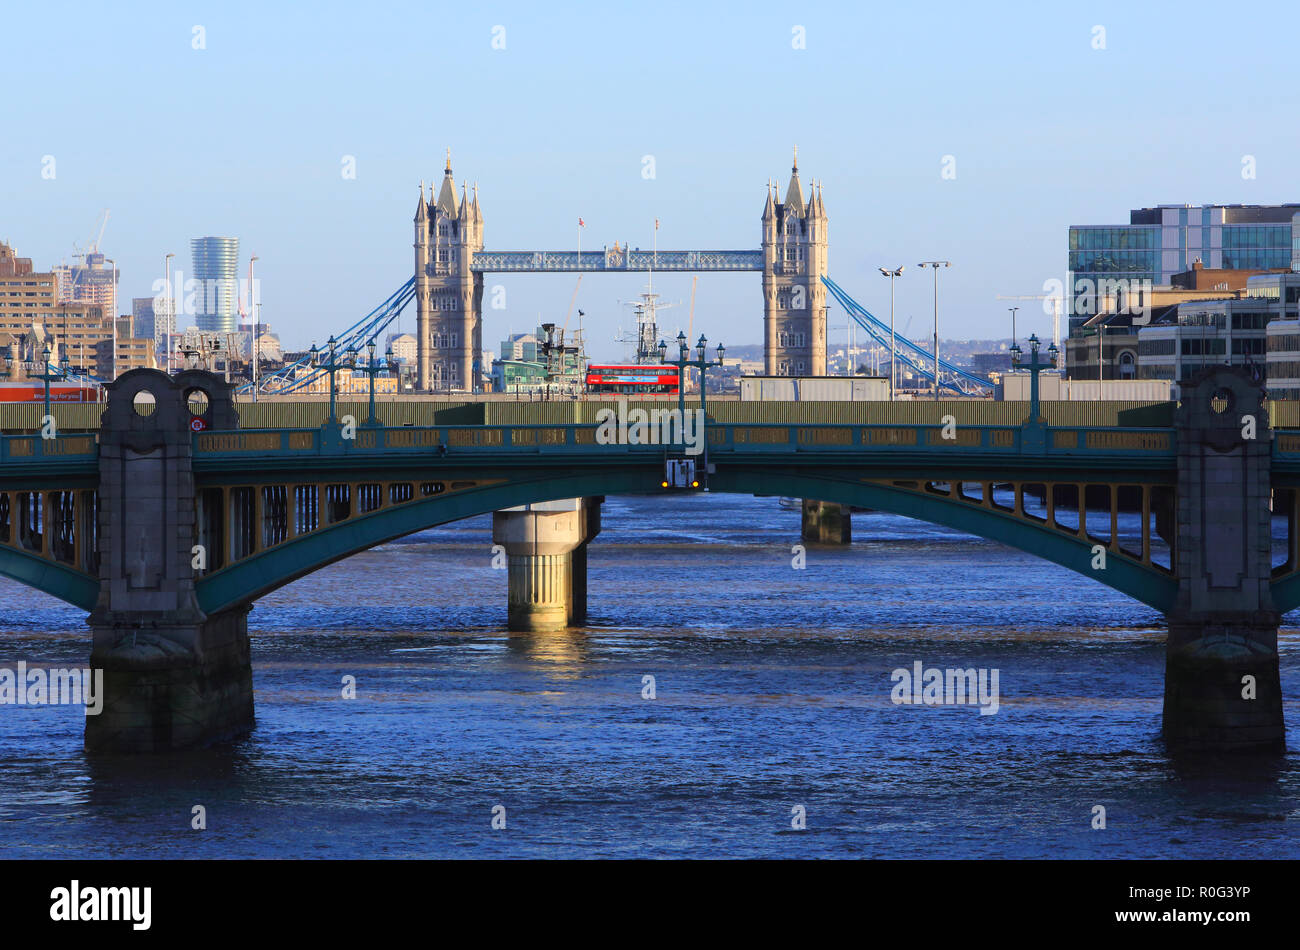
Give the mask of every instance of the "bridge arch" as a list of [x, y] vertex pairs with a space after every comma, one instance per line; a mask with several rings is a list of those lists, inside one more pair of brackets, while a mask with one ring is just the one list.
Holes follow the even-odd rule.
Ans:
[[89, 612], [95, 607], [99, 591], [99, 583], [97, 579], [63, 564], [40, 555], [7, 545], [0, 545], [0, 575], [49, 595], [64, 602]]
[[[198, 580], [196, 586], [200, 607], [209, 614], [254, 600], [328, 564], [417, 531], [519, 505], [580, 496], [610, 496], [656, 493], [660, 474], [639, 467], [580, 474], [571, 472], [528, 479], [510, 480], [390, 506], [282, 542]], [[711, 476], [711, 491], [742, 494], [804, 497], [880, 510], [956, 529], [1024, 551], [1096, 580], [1164, 613], [1172, 606], [1177, 588], [1175, 579], [1123, 557], [1110, 556], [1105, 571], [1091, 570], [1093, 542], [1027, 520], [950, 498], [892, 488], [886, 485], [800, 472], [740, 469]]]

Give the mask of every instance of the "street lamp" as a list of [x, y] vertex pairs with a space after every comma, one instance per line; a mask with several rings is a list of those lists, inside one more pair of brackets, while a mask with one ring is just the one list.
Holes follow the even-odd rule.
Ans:
[[932, 261], [920, 262], [918, 266], [923, 268], [930, 267], [934, 269], [934, 398], [937, 402], [939, 398], [939, 353], [937, 289], [938, 270], [940, 266], [951, 267], [951, 262], [946, 261]]
[[1012, 330], [1012, 344], [1014, 345], [1017, 339], [1016, 330], [1016, 314], [1020, 306], [1013, 306], [1008, 308], [1011, 314]]
[[113, 264], [112, 289], [112, 304], [110, 308], [113, 312], [109, 315], [112, 321], [112, 352], [110, 364], [111, 379], [116, 380], [117, 374], [118, 341], [116, 303], [117, 275], [117, 268], [115, 259], [104, 258], [105, 262]]
[[708, 340], [702, 333], [696, 345], [697, 358], [693, 361], [689, 357], [689, 349], [684, 331], [679, 333], [677, 339], [679, 350], [679, 358], [673, 363], [669, 363], [667, 359], [668, 344], [661, 339], [657, 348], [660, 353], [661, 361], [667, 365], [676, 365], [679, 371], [679, 410], [684, 421], [685, 415], [684, 394], [685, 372], [687, 367], [696, 367], [700, 374], [700, 388], [701, 410], [707, 416], [705, 373], [708, 368], [724, 366], [725, 346], [719, 342], [717, 349], [717, 361], [706, 360]]
[[900, 266], [895, 269], [879, 268], [882, 275], [890, 279], [890, 326], [891, 334], [890, 341], [891, 345], [890, 354], [890, 398], [894, 399], [896, 386], [895, 357], [896, 352], [894, 320], [894, 279], [902, 275], [904, 267]]
[[257, 402], [258, 372], [258, 367], [260, 356], [257, 307], [255, 289], [256, 285], [253, 275], [254, 271], [253, 264], [260, 259], [257, 255], [251, 255], [249, 261], [249, 307], [253, 320], [252, 343], [252, 401]]
[[44, 417], [50, 416], [50, 381], [61, 381], [67, 378], [69, 371], [68, 358], [66, 352], [66, 346], [60, 357], [58, 370], [51, 371], [50, 364], [51, 351], [47, 341], [42, 351], [40, 365], [41, 371], [38, 375], [35, 371], [37, 364], [34, 350], [33, 357], [27, 364], [28, 377], [44, 380]]
[[[168, 252], [165, 256], [165, 290], [167, 297], [163, 325], [164, 337], [163, 350], [165, 361], [164, 371], [170, 374], [172, 366], [172, 342], [171, 338], [175, 329], [175, 320], [174, 297], [172, 289], [170, 262], [176, 254]], [[155, 345], [157, 341], [157, 329], [155, 325]], [[155, 322], [158, 317], [155, 313]]]
[[321, 354], [314, 344], [311, 349], [312, 361], [319, 368], [327, 371], [329, 378], [329, 424], [336, 424], [335, 376], [337, 371], [347, 365], [347, 357], [355, 360], [356, 352], [355, 348], [350, 346], [346, 352], [344, 362], [338, 361], [336, 352], [337, 344], [336, 338], [332, 334], [327, 342], [327, 360], [323, 362], [320, 359]]
[[[376, 363], [375, 356], [376, 343], [372, 337], [366, 344], [367, 356], [365, 371], [369, 378], [369, 415], [366, 426], [378, 426], [375, 401], [375, 383], [376, 377], [381, 370]], [[386, 352], [386, 368], [391, 365], [393, 355], [391, 345]]]
[[[1031, 358], [1026, 368], [1031, 372], [1031, 398], [1030, 423], [1037, 423], [1039, 419], [1039, 373], [1044, 369], [1056, 367], [1059, 351], [1054, 342], [1048, 348], [1048, 359], [1044, 361], [1039, 361], [1040, 342], [1035, 333], [1030, 335], [1029, 342], [1031, 349]], [[1018, 366], [1021, 362], [1023, 353], [1017, 344], [1013, 344], [1011, 348], [1013, 362]]]

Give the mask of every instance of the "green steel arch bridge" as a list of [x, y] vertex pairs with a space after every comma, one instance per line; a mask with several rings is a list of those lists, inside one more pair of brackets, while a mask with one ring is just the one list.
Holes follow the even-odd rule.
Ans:
[[[564, 623], [582, 615], [587, 543], [599, 529], [599, 500], [609, 495], [704, 491], [799, 497], [893, 512], [989, 538], [1068, 568], [1166, 613], [1170, 626], [1164, 731], [1171, 742], [1192, 747], [1275, 747], [1284, 740], [1276, 639], [1279, 615], [1300, 605], [1300, 431], [1272, 431], [1256, 383], [1225, 367], [1186, 387], [1174, 427], [1047, 426], [1034, 409], [1020, 425], [959, 426], [941, 417], [926, 425], [706, 424], [695, 455], [684, 442], [609, 442], [595, 425], [381, 426], [333, 420], [317, 428], [241, 429], [229, 385], [206, 372], [131, 371], [112, 384], [99, 432], [0, 436], [0, 573], [87, 611], [94, 636], [91, 664], [106, 669], [107, 708], [87, 725], [87, 748], [130, 751], [174, 748], [238, 733], [251, 726], [253, 705], [245, 614], [259, 597], [334, 561], [422, 529], [489, 512], [510, 556], [510, 614]], [[1273, 514], [1285, 515], [1290, 530], [1287, 557], [1275, 566], [1270, 547]], [[1241, 700], [1241, 676], [1254, 677], [1257, 699]], [[1133, 513], [1140, 514], [1140, 531], [1119, 529]], [[579, 589], [581, 605], [561, 602]]]

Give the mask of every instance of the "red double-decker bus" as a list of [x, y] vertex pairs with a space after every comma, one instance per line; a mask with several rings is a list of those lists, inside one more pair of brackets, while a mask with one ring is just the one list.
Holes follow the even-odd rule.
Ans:
[[679, 390], [679, 371], [677, 366], [651, 365], [594, 365], [588, 365], [586, 377], [586, 390], [591, 393], [656, 393], [677, 394]]

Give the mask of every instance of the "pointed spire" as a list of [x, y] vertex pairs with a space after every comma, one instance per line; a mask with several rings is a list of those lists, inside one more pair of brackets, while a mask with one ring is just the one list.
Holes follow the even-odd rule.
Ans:
[[762, 216], [763, 220], [768, 220], [775, 212], [773, 193], [773, 184], [770, 178], [767, 184], [765, 205]]
[[420, 180], [420, 190], [415, 221], [420, 221], [427, 220], [427, 204], [425, 199], [423, 179]]
[[784, 203], [786, 212], [802, 217], [806, 211], [801, 187], [798, 176], [797, 159], [797, 145], [794, 151], [794, 160], [792, 165], [791, 176]]
[[462, 182], [462, 193], [459, 208], [459, 216], [463, 219], [468, 219], [471, 215], [471, 210], [468, 198], [466, 184]]
[[457, 217], [458, 211], [450, 160], [450, 149], [448, 149], [444, 176], [435, 207], [443, 214], [450, 217]]

